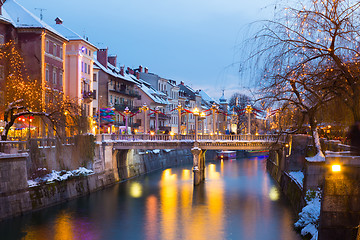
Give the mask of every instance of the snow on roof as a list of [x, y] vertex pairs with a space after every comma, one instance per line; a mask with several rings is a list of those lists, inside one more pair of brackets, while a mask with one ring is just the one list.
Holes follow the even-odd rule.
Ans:
[[120, 78], [124, 80], [133, 83], [137, 83], [127, 74], [125, 72], [123, 77], [120, 73], [120, 70], [114, 66], [109, 63], [108, 64], [108, 68], [106, 68], [100, 63], [95, 59], [94, 60], [94, 66], [96, 66], [100, 69], [108, 74], [117, 78]]
[[81, 40], [87, 43], [97, 49], [97, 47], [93, 44], [89, 42], [89, 41], [85, 39], [75, 32], [68, 28], [62, 24], [55, 24], [51, 26], [53, 28], [58, 32], [68, 39], [69, 40]]
[[136, 77], [132, 75], [131, 76], [137, 83], [138, 81], [137, 87], [141, 90], [148, 96], [156, 103], [167, 105], [169, 102], [166, 94], [155, 89], [149, 84], [141, 79], [136, 79]]
[[43, 21], [41, 20], [14, 0], [6, 0], [2, 7], [2, 11], [3, 11], [5, 16], [7, 15], [9, 19], [15, 28], [42, 28], [46, 29], [51, 32], [65, 39], [67, 39], [58, 32]]
[[203, 90], [199, 90], [199, 94], [204, 101], [210, 103], [217, 103], [217, 101], [216, 101], [212, 98], [205, 92]]

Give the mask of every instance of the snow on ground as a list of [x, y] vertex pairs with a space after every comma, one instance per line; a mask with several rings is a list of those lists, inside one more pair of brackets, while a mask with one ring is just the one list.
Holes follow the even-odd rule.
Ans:
[[319, 221], [321, 202], [320, 191], [308, 191], [307, 194], [306, 201], [307, 205], [303, 208], [301, 213], [299, 213], [299, 220], [294, 224], [296, 228], [300, 228], [301, 230], [301, 235], [304, 236], [308, 234], [312, 236], [311, 240], [317, 240], [318, 236], [318, 231], [317, 229]]
[[306, 160], [310, 162], [325, 162], [325, 158], [324, 154], [320, 151], [317, 153], [318, 154], [312, 157], [306, 157]]
[[298, 183], [302, 186], [303, 186], [303, 182], [304, 176], [303, 172], [299, 171], [295, 171], [293, 172], [289, 172], [290, 177], [292, 178]]
[[40, 178], [36, 178], [35, 180], [28, 180], [28, 186], [31, 187], [37, 186], [41, 183], [50, 183], [56, 181], [62, 181], [66, 180], [70, 177], [79, 176], [85, 176], [90, 175], [94, 173], [92, 170], [87, 169], [83, 167], [79, 167], [81, 168], [75, 170], [69, 171], [64, 170], [60, 171], [58, 171], [52, 170], [52, 172]]
[[154, 151], [152, 152], [156, 154], [160, 153], [160, 150], [159, 149], [155, 149], [151, 151]]

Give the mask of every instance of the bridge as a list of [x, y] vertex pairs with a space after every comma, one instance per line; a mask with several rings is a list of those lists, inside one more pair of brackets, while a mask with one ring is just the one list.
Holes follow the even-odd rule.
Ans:
[[106, 146], [111, 146], [113, 153], [112, 155], [116, 155], [114, 152], [123, 150], [138, 149], [191, 149], [193, 156], [194, 185], [198, 185], [205, 180], [205, 154], [206, 150], [260, 150], [279, 149], [284, 148], [288, 141], [287, 140], [286, 135], [165, 135], [131, 134], [122, 135], [114, 134], [103, 134], [95, 136], [97, 143]]

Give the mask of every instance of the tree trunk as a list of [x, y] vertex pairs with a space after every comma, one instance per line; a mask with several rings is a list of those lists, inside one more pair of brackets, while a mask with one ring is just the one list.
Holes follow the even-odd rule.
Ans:
[[314, 148], [316, 152], [315, 156], [319, 154], [323, 156], [323, 154], [321, 148], [320, 139], [318, 133], [317, 123], [315, 119], [314, 113], [310, 113], [308, 114], [310, 127], [311, 131], [312, 141]]

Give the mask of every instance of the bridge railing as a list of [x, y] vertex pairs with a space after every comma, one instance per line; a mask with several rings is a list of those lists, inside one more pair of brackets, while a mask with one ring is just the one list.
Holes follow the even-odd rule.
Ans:
[[[154, 135], [146, 134], [103, 134], [96, 136], [97, 141], [157, 141], [195, 141], [195, 135], [172, 135], [174, 136], [163, 134]], [[273, 142], [277, 141], [281, 142], [285, 142], [285, 136], [273, 135], [198, 135], [198, 141], [269, 141]]]

